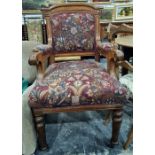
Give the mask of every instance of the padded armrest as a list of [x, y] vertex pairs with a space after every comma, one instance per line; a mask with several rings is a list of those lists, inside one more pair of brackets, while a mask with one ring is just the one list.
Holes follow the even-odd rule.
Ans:
[[33, 50], [33, 52], [41, 52], [45, 54], [49, 52], [49, 51], [52, 52], [52, 47], [50, 45], [40, 44], [42, 45], [37, 45]]
[[52, 52], [52, 50], [51, 46], [47, 45], [40, 45], [36, 46], [33, 50], [33, 55], [31, 56], [30, 57], [28, 61], [30, 65], [36, 65], [38, 73], [38, 75], [42, 75], [39, 77], [42, 77], [43, 73], [44, 75], [45, 69], [45, 65], [44, 65], [46, 61], [50, 56]]
[[[102, 51], [104, 51], [104, 53], [107, 53], [111, 51], [114, 51], [115, 55], [117, 60], [123, 60], [124, 59], [124, 55], [123, 51], [119, 50], [118, 51], [117, 44], [114, 44], [108, 41], [102, 42], [98, 41], [97, 44], [98, 48]], [[103, 52], [102, 54], [104, 55]]]
[[112, 43], [111, 43], [107, 41], [103, 42], [99, 41], [97, 41], [97, 47], [100, 49], [105, 51], [106, 52], [111, 51], [113, 47]]
[[116, 54], [115, 53], [115, 49], [112, 43], [108, 42], [105, 42], [97, 41], [97, 47], [100, 53], [101, 54], [107, 58], [108, 59], [114, 58]]
[[48, 57], [49, 59], [50, 55], [51, 54], [45, 54], [42, 52], [36, 52], [31, 56], [30, 57], [28, 61], [30, 65], [36, 65], [38, 73], [38, 76], [36, 77], [42, 78], [43, 75], [45, 71], [45, 65], [44, 65]]
[[33, 50], [33, 52], [34, 52], [32, 56], [30, 56], [29, 60], [29, 64], [32, 65], [37, 65], [39, 60], [39, 58], [41, 58], [40, 61], [42, 61], [42, 59], [45, 59], [43, 58], [49, 55], [49, 53], [52, 53], [52, 47], [50, 45], [46, 45], [42, 44], [41, 45], [37, 45]]

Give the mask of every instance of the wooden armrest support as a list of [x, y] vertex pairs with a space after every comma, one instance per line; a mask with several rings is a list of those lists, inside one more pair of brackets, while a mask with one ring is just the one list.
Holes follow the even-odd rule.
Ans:
[[116, 62], [116, 55], [117, 57], [115, 50], [115, 48], [113, 46], [111, 47], [107, 50], [106, 51], [103, 47], [103, 43], [101, 41], [97, 41], [97, 46], [99, 53], [107, 58], [107, 70], [111, 76], [117, 79], [116, 70], [116, 65], [115, 60]]
[[38, 65], [39, 61], [41, 61], [41, 62], [45, 60], [49, 55], [49, 53], [52, 53], [52, 47], [50, 45], [46, 45], [42, 44], [37, 46], [33, 49], [33, 54], [29, 59], [29, 64], [32, 65]]
[[38, 63], [37, 56], [41, 53], [39, 52], [35, 52], [37, 53], [32, 53], [34, 54], [30, 56], [28, 62], [30, 65], [37, 65]]
[[36, 65], [38, 73], [39, 76], [42, 77], [45, 71], [45, 69], [44, 64], [46, 60], [50, 57], [49, 48], [48, 50], [43, 52], [43, 51], [38, 50], [34, 49], [33, 51], [33, 55], [31, 56], [30, 57], [28, 61], [29, 64], [32, 65]]

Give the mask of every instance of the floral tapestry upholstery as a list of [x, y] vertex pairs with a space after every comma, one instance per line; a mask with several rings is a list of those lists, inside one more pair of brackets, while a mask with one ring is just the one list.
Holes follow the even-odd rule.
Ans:
[[29, 102], [31, 106], [36, 108], [45, 107], [52, 108], [56, 107], [75, 106], [81, 105], [108, 104], [123, 104], [126, 100], [125, 101], [126, 90], [118, 81], [113, 78], [109, 76], [105, 69], [102, 68], [98, 62], [85, 60], [86, 61], [74, 61], [55, 63], [50, 65], [46, 71], [43, 80], [37, 80], [33, 89], [30, 94], [29, 98]]
[[105, 51], [111, 51], [111, 50], [113, 47], [112, 43], [111, 43], [108, 41], [103, 41], [102, 43], [102, 47], [104, 50]]
[[88, 13], [64, 13], [62, 14], [56, 14], [52, 16], [51, 15], [52, 33], [52, 41], [53, 51], [58, 53], [59, 52], [75, 52], [94, 51], [95, 49], [95, 17], [92, 15]]
[[118, 59], [121, 58], [125, 57], [124, 56], [124, 55], [123, 51], [118, 49], [117, 45], [110, 42], [106, 40], [106, 41], [101, 42], [100, 46], [101, 46], [104, 51], [108, 52], [114, 49], [115, 49], [116, 55]]

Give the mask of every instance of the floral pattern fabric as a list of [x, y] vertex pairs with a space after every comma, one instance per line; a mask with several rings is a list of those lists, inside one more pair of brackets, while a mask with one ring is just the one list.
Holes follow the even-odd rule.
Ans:
[[72, 61], [68, 62], [55, 63], [49, 66], [45, 73], [43, 80], [37, 80], [35, 85], [29, 96], [29, 102], [32, 107], [40, 108], [41, 107], [54, 107], [75, 106], [81, 105], [100, 104], [116, 104], [116, 103], [120, 104], [125, 102], [125, 98], [126, 90], [118, 81], [108, 75], [107, 71], [101, 67], [100, 64], [94, 61]]
[[111, 51], [111, 50], [113, 47], [112, 43], [108, 42], [102, 42], [102, 47], [104, 51]]
[[112, 43], [108, 41], [103, 41], [103, 43], [102, 41], [100, 45], [97, 45], [102, 48], [105, 52], [109, 52], [114, 49], [115, 49], [115, 52], [118, 59], [120, 59], [124, 57], [124, 55], [123, 51], [118, 49], [117, 45]]
[[92, 15], [88, 13], [64, 13], [62, 14], [56, 14], [52, 16], [51, 15], [52, 33], [52, 42], [53, 50], [56, 52], [76, 52], [83, 51], [81, 52], [88, 51], [94, 51], [95, 49], [95, 17]]

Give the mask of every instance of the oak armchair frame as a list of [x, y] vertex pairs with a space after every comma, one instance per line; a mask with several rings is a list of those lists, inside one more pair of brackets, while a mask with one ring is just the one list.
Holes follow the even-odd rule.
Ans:
[[[102, 44], [100, 41], [100, 33], [99, 14], [99, 10], [92, 6], [87, 4], [78, 3], [75, 3], [71, 4], [65, 4], [53, 6], [49, 8], [46, 8], [42, 9], [42, 12], [46, 21], [47, 26], [48, 42], [49, 48], [46, 48], [46, 51], [42, 52], [41, 50], [35, 50], [35, 52], [33, 56], [29, 58], [29, 64], [32, 65], [36, 65], [38, 72], [38, 78], [42, 78], [44, 74], [45, 68], [44, 64], [45, 60], [48, 60], [48, 64], [50, 64], [54, 62], [56, 57], [81, 56], [94, 56], [96, 61], [99, 61], [100, 55], [101, 54], [107, 58], [107, 65], [108, 71], [110, 75], [116, 78], [115, 68], [116, 62], [115, 63], [116, 58], [115, 49], [111, 48], [111, 51], [108, 52], [103, 50]], [[66, 12], [87, 12], [93, 14], [95, 18], [96, 34], [96, 41], [97, 47], [96, 52], [79, 52], [65, 53], [61, 54], [57, 53], [56, 54], [52, 52], [52, 48], [50, 48], [52, 41], [52, 34], [51, 29], [52, 29], [50, 21], [50, 15], [53, 14], [57, 13], [61, 13], [61, 12], [65, 13]], [[123, 105], [118, 103], [119, 104], [109, 105], [104, 104], [96, 105], [88, 105], [82, 106], [53, 108], [32, 108], [32, 111], [34, 118], [36, 129], [38, 136], [38, 141], [40, 149], [43, 150], [47, 149], [45, 130], [44, 115], [47, 114], [61, 112], [77, 112], [89, 110], [112, 110], [113, 112], [113, 122], [112, 126], [113, 126], [111, 142], [113, 145], [118, 143], [118, 139], [119, 131], [121, 123], [122, 111]]]

